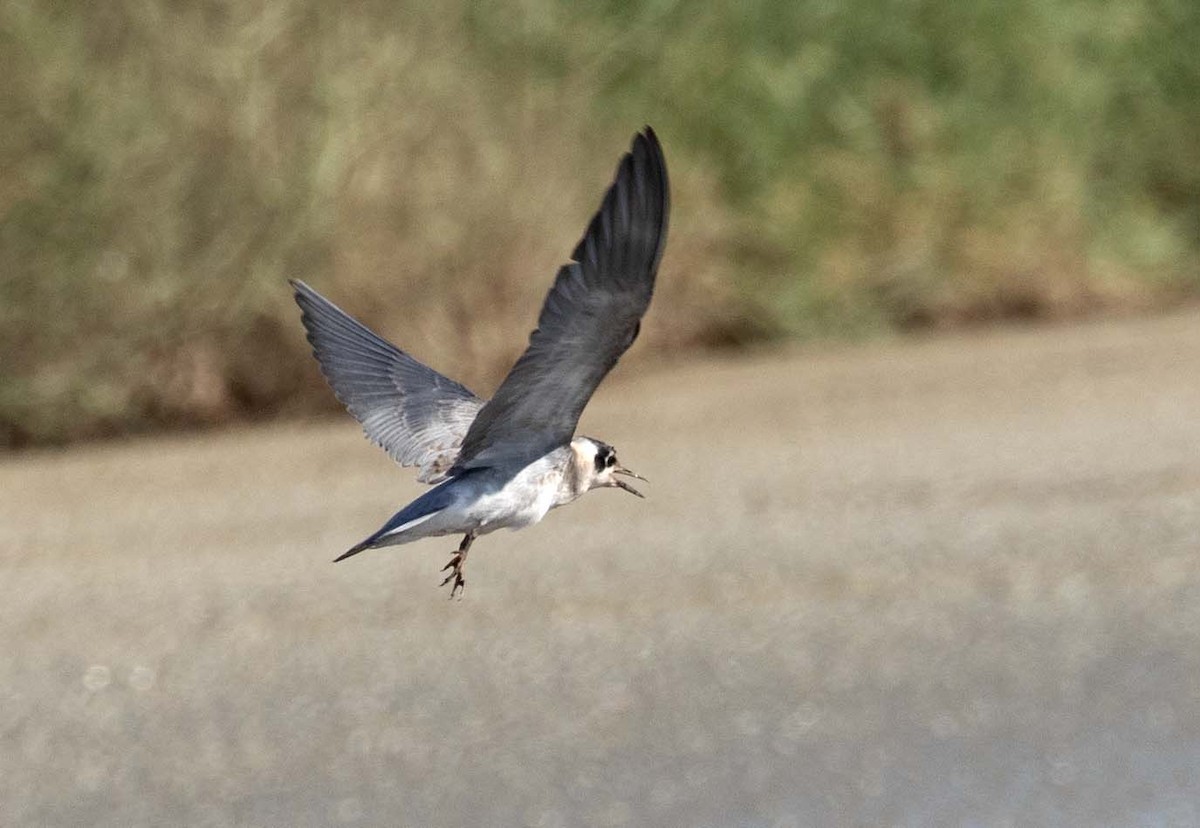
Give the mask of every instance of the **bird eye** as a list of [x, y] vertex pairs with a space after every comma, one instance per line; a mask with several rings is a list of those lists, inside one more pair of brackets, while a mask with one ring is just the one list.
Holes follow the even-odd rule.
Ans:
[[610, 453], [606, 456], [605, 463], [605, 467], [612, 467], [616, 464], [615, 454]]

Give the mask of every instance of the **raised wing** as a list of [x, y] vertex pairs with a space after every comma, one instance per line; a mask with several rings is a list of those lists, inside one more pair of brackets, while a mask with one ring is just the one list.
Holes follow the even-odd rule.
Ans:
[[648, 127], [634, 138], [631, 151], [621, 159], [615, 179], [568, 263], [561, 268], [546, 299], [528, 347], [491, 400], [482, 409], [468, 431], [454, 470], [531, 460], [571, 440], [584, 407], [604, 377], [633, 342], [652, 295], [656, 273], [666, 241], [669, 207], [669, 187], [664, 157], [655, 133]]
[[309, 340], [323, 373], [339, 400], [362, 425], [366, 435], [403, 466], [419, 466], [418, 480], [429, 484], [440, 481], [453, 464], [463, 438], [484, 402], [460, 384], [427, 367], [377, 335], [301, 281], [290, 280]]

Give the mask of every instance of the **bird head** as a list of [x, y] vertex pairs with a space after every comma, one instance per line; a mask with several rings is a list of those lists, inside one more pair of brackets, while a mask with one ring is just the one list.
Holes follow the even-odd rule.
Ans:
[[645, 496], [618, 475], [646, 481], [643, 477], [621, 466], [617, 459], [615, 449], [610, 445], [594, 439], [585, 437], [577, 437], [572, 442], [580, 477], [584, 483], [583, 491], [598, 488], [619, 488], [641, 498]]

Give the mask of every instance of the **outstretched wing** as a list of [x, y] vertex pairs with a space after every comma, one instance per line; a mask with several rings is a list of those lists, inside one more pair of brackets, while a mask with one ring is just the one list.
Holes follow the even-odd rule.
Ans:
[[669, 208], [669, 187], [664, 157], [655, 133], [648, 127], [634, 138], [631, 151], [621, 159], [615, 179], [568, 263], [561, 268], [546, 299], [528, 348], [471, 425], [455, 465], [456, 470], [493, 465], [501, 462], [532, 459], [570, 441], [583, 409], [603, 378], [633, 342], [652, 295], [656, 273], [666, 240]]
[[301, 281], [290, 280], [309, 340], [323, 373], [339, 400], [362, 425], [366, 435], [403, 466], [419, 466], [418, 480], [429, 484], [440, 481], [453, 464], [463, 438], [484, 402], [460, 384], [431, 369], [387, 342]]

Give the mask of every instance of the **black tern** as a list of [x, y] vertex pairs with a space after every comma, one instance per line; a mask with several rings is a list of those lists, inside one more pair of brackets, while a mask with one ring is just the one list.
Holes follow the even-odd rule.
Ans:
[[550, 510], [571, 502], [593, 488], [616, 488], [644, 496], [619, 476], [645, 479], [620, 465], [611, 444], [575, 434], [580, 414], [602, 380], [636, 338], [651, 298], [667, 235], [670, 193], [665, 160], [655, 132], [648, 126], [633, 139], [600, 206], [566, 264], [561, 267], [546, 298], [528, 346], [489, 402], [393, 346], [302, 282], [290, 281], [314, 355], [336, 396], [362, 425], [366, 435], [401, 465], [418, 467], [418, 480], [435, 486], [396, 513], [377, 531], [334, 560], [341, 561], [363, 551], [437, 536], [463, 534], [462, 541], [443, 570], [452, 598], [464, 588], [463, 568], [475, 537], [503, 528], [520, 529], [539, 522]]

